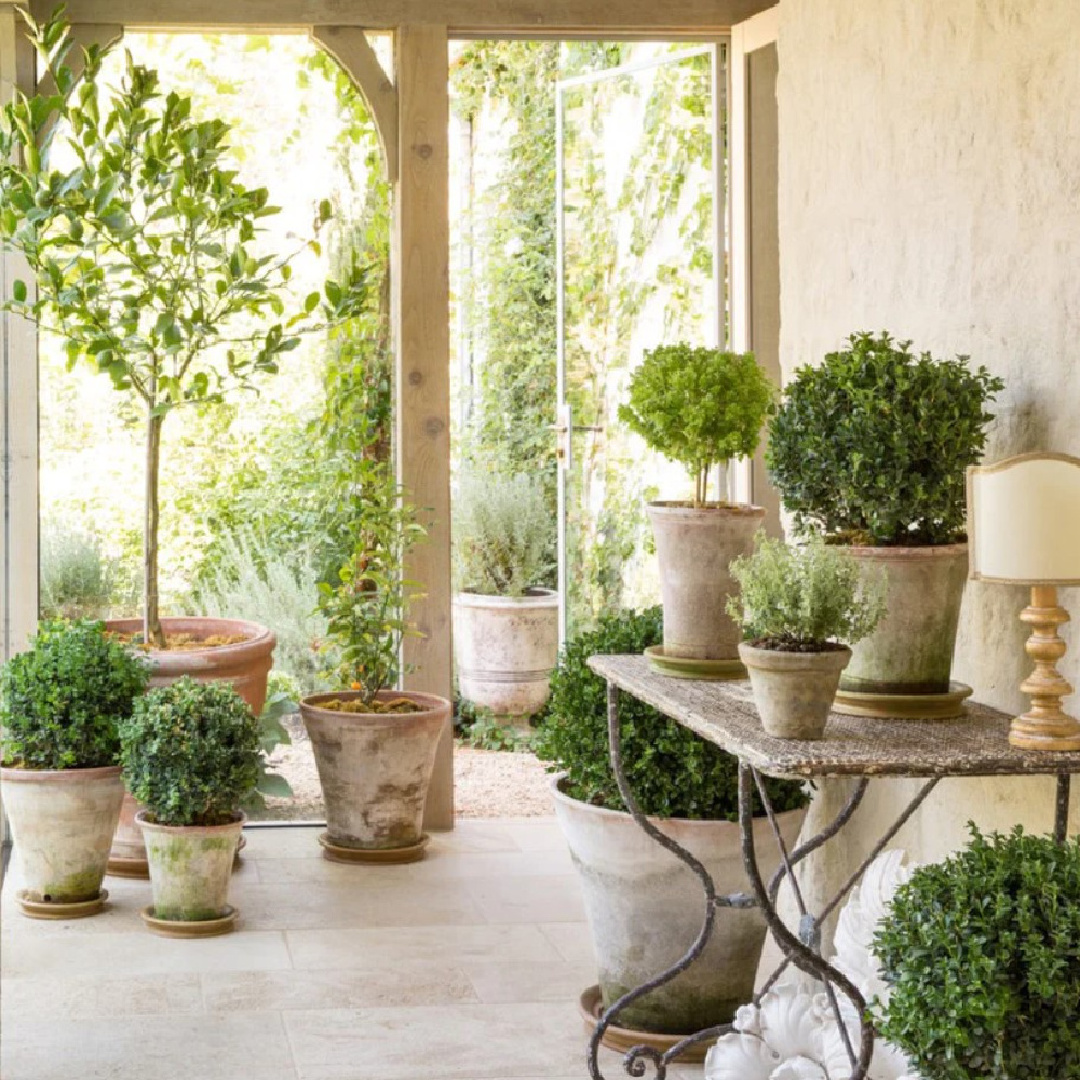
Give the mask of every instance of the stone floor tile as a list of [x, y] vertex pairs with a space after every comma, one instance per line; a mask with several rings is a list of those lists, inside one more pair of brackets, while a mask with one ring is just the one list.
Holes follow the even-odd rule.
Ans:
[[542, 818], [544, 819], [523, 819], [507, 821], [503, 825], [506, 832], [513, 840], [519, 850], [526, 852], [551, 851], [567, 851], [567, 843], [555, 819]]
[[570, 963], [591, 964], [595, 967], [595, 952], [590, 932], [587, 923], [579, 921], [565, 923], [541, 923], [539, 928], [543, 934], [553, 945], [562, 959]]
[[488, 921], [495, 923], [563, 923], [584, 922], [586, 916], [575, 874], [539, 877], [503, 877], [466, 880], [466, 887]]
[[0, 985], [0, 1032], [12, 1032], [22, 1023], [51, 1020], [59, 1021], [106, 1020], [162, 1015], [197, 1015], [204, 1012], [203, 995], [198, 974], [181, 973], [118, 977], [106, 969], [98, 974], [45, 974], [30, 978], [5, 978]]
[[562, 961], [521, 961], [507, 962], [500, 959], [466, 960], [462, 966], [480, 1000], [489, 1004], [541, 1002], [548, 1003], [563, 1003], [576, 1001], [582, 991], [597, 981], [595, 967], [591, 964], [572, 964]]

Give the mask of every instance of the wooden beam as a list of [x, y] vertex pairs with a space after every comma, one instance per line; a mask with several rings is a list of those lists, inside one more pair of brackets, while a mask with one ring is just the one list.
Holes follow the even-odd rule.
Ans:
[[349, 76], [364, 98], [374, 119], [382, 148], [389, 182], [393, 184], [397, 181], [399, 172], [399, 115], [397, 91], [392, 80], [384, 70], [363, 29], [356, 27], [316, 26], [311, 29], [311, 38], [328, 52]]
[[[428, 540], [415, 549], [405, 576], [420, 583], [427, 596], [412, 609], [424, 637], [406, 641], [405, 662], [416, 669], [405, 678], [405, 686], [450, 697], [452, 674], [450, 518], [450, 386], [449, 353], [448, 42], [446, 26], [404, 26], [396, 38], [396, 84], [399, 98], [400, 164], [391, 252], [394, 332], [397, 362], [397, 457], [400, 479], [430, 528]], [[429, 828], [447, 828], [453, 825], [452, 731], [448, 728], [439, 751], [426, 817]]]
[[[731, 26], [771, 6], [776, 0], [670, 0], [663, 4], [650, 0], [225, 0], [186, 0], [182, 5], [169, 0], [67, 0], [68, 17], [74, 22], [123, 24], [130, 29], [148, 28], [163, 29], [308, 30], [315, 25], [353, 26], [385, 30], [438, 23], [447, 27], [450, 37], [519, 36], [599, 36], [626, 35], [659, 37], [693, 35], [706, 37], [727, 32]], [[34, 15], [46, 18], [54, 5], [54, 0], [32, 0]]]

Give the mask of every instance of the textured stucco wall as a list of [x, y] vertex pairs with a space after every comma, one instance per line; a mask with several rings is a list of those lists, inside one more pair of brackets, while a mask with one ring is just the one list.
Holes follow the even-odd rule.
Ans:
[[[785, 375], [836, 347], [852, 329], [886, 329], [940, 355], [967, 353], [1008, 381], [990, 437], [988, 460], [1042, 448], [1080, 455], [1080, 108], [1080, 2], [1076, 0], [780, 0], [780, 125], [781, 360]], [[1047, 781], [953, 781], [941, 786], [900, 840], [924, 860], [963, 844], [969, 818], [986, 827], [1007, 828], [1017, 821], [1042, 831], [1052, 822], [1052, 787]], [[979, 699], [1011, 711], [1026, 704], [1017, 688], [1027, 669], [1017, 614], [1027, 599], [1023, 588], [968, 583], [954, 673], [973, 686]], [[817, 874], [834, 880], [859, 846], [896, 814], [914, 787], [906, 782], [879, 782], [877, 793], [860, 811], [847, 842]], [[1061, 593], [1073, 616], [1072, 651], [1061, 670], [1080, 686], [1080, 589]], [[819, 813], [837, 805], [839, 784], [820, 800]], [[1080, 799], [1074, 798], [1072, 826], [1080, 829]], [[1072, 712], [1080, 713], [1079, 694], [1071, 699]]]

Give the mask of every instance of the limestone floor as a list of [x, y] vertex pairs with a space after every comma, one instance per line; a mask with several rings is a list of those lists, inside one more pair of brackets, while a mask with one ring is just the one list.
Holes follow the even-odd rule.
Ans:
[[[586, 1077], [583, 1030], [576, 1009], [576, 997], [596, 978], [578, 888], [565, 846], [553, 819], [462, 821], [453, 833], [436, 835], [425, 862], [403, 867], [348, 867], [323, 861], [313, 828], [249, 829], [244, 860], [234, 877], [232, 901], [242, 914], [239, 931], [207, 941], [168, 941], [144, 931], [137, 911], [149, 902], [149, 884], [109, 878], [110, 907], [96, 918], [64, 923], [27, 920], [13, 902], [18, 870], [6, 876], [0, 913], [0, 1077], [4, 1080], [424, 1080], [581, 1080]], [[604, 1057], [609, 1080], [626, 1075], [614, 1054]], [[698, 1080], [701, 1069], [683, 1068], [668, 1074], [675, 1080]]]

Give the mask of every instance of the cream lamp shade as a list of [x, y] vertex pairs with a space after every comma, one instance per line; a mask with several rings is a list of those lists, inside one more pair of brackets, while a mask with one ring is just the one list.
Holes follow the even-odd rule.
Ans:
[[970, 573], [971, 579], [1033, 585], [1063, 586], [1080, 585], [1080, 459], [1063, 455], [1034, 453], [1011, 458], [986, 466], [968, 468], [967, 502]]

